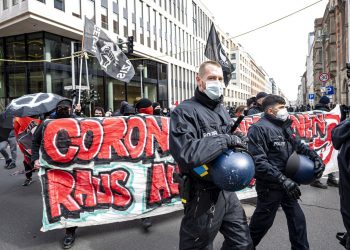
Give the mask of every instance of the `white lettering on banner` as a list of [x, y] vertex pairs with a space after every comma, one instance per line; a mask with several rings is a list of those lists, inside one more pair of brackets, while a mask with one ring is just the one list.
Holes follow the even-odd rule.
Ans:
[[96, 44], [99, 39], [101, 29], [100, 31], [100, 28], [98, 26], [94, 25], [93, 37], [92, 50], [95, 54], [97, 52], [97, 48]]

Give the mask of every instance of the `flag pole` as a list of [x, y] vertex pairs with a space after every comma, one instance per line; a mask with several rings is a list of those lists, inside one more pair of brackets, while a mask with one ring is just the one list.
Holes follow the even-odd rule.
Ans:
[[[81, 90], [82, 74], [82, 69], [83, 59], [84, 53], [81, 54], [80, 63], [80, 68], [79, 85], [78, 100], [78, 104], [80, 104], [81, 98]], [[83, 31], [82, 42], [82, 53], [84, 49], [84, 33]], [[85, 30], [85, 20], [84, 18], [84, 23], [83, 28], [84, 26], [84, 32]]]
[[[84, 54], [85, 61], [86, 73], [87, 88], [89, 92], [90, 90], [89, 79], [89, 75], [88, 66], [87, 59], [88, 57], [86, 51]], [[89, 108], [90, 118], [91, 116], [91, 101], [89, 104]]]

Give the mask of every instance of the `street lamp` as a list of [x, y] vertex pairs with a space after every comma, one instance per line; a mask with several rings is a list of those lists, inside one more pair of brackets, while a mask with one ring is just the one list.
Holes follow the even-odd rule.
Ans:
[[141, 64], [137, 66], [137, 68], [140, 72], [140, 79], [141, 93], [141, 98], [143, 98], [143, 91], [142, 76], [142, 71], [144, 70], [145, 66], [142, 64]]

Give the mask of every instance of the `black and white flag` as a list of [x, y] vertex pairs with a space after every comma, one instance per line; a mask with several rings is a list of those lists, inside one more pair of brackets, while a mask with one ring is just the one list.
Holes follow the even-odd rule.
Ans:
[[225, 85], [227, 86], [229, 82], [231, 79], [231, 75], [235, 70], [235, 69], [229, 60], [221, 44], [215, 28], [214, 23], [212, 23], [205, 50], [205, 56], [209, 59], [217, 62], [221, 65], [223, 72]]
[[96, 26], [93, 21], [85, 17], [84, 38], [84, 43], [83, 47], [85, 51], [92, 53], [98, 60], [103, 70], [110, 76], [121, 81], [125, 82], [129, 82], [133, 78], [135, 71], [131, 63], [126, 56], [122, 51], [107, 35], [100, 27]]

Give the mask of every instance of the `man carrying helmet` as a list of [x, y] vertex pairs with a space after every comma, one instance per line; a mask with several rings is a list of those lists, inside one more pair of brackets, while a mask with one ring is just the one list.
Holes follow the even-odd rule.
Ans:
[[248, 146], [250, 152], [254, 157], [255, 165], [256, 190], [258, 195], [257, 200], [257, 207], [253, 214], [249, 225], [252, 239], [255, 247], [256, 247], [272, 225], [278, 208], [281, 204], [287, 219], [291, 248], [300, 250], [309, 248], [307, 236], [305, 216], [297, 201], [301, 195], [299, 184], [286, 176], [286, 169], [287, 161], [294, 152], [304, 155], [311, 159], [314, 163], [314, 169], [311, 168], [315, 177], [321, 176], [324, 170], [324, 165], [321, 159], [314, 150], [312, 150], [295, 137], [291, 127], [292, 122], [288, 117], [288, 113], [285, 107], [285, 101], [282, 97], [275, 95], [269, 95], [263, 101], [262, 106], [264, 113], [263, 117], [249, 128], [248, 135], [249, 140]]
[[185, 208], [180, 230], [180, 249], [212, 249], [214, 238], [219, 230], [225, 237], [222, 249], [253, 249], [252, 241], [250, 236], [245, 213], [235, 193], [221, 190], [208, 178], [210, 170], [206, 164], [212, 161], [229, 148], [244, 147], [241, 140], [231, 133], [232, 124], [228, 113], [222, 104], [223, 96], [223, 72], [221, 67], [217, 62], [208, 61], [201, 64], [196, 80], [198, 86], [193, 97], [177, 106], [171, 114], [170, 131], [170, 151], [179, 166], [182, 177], [180, 181], [180, 193]]

